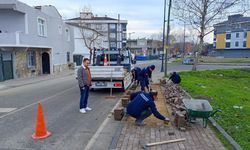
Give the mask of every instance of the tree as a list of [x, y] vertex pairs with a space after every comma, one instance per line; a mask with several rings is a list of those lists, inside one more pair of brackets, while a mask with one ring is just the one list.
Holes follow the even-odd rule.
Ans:
[[97, 38], [103, 35], [99, 32], [93, 29], [87, 28], [85, 24], [84, 23], [80, 23], [79, 26], [80, 28], [80, 32], [82, 36], [83, 41], [85, 45], [89, 50], [90, 54], [90, 62], [92, 62], [92, 58], [94, 47], [97, 47], [101, 45], [101, 40]]
[[214, 23], [220, 19], [223, 15], [223, 11], [224, 12], [230, 8], [239, 4], [243, 1], [240, 0], [174, 0], [173, 5], [173, 6], [176, 11], [175, 15], [191, 25], [198, 33], [199, 43], [199, 49], [194, 51], [194, 54], [195, 62], [192, 69], [195, 70], [198, 62], [198, 57], [201, 51], [203, 50], [204, 46], [204, 37], [213, 31], [212, 27]]

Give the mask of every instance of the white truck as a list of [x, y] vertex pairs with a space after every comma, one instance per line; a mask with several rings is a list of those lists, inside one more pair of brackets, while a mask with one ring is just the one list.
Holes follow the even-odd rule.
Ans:
[[[92, 84], [91, 89], [95, 89], [112, 88], [112, 89], [117, 88], [124, 90], [124, 91], [131, 85], [132, 81], [132, 75], [131, 70], [133, 69], [133, 65], [132, 65], [134, 61], [132, 59], [131, 54], [129, 49], [125, 49], [121, 50], [96, 50], [94, 54], [94, 61], [93, 65], [89, 66], [91, 72]], [[79, 67], [79, 66], [75, 68], [76, 78], [77, 76], [77, 71]], [[107, 62], [106, 66], [104, 66], [105, 59]]]

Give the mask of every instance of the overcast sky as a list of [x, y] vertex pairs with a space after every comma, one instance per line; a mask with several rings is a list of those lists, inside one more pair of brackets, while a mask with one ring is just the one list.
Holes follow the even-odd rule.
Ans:
[[[84, 9], [84, 7], [90, 8], [95, 15], [102, 16], [106, 15], [113, 18], [117, 18], [119, 13], [122, 20], [127, 20], [128, 24], [127, 28], [129, 33], [135, 32], [131, 36], [131, 38], [142, 38], [144, 37], [151, 38], [153, 34], [159, 35], [162, 31], [163, 25], [163, 10], [164, 0], [19, 0], [31, 6], [42, 5], [52, 5], [56, 7], [64, 19], [68, 19], [76, 17], [79, 17], [79, 12]], [[170, 26], [171, 24], [171, 32], [178, 33], [183, 34], [183, 25], [182, 25], [174, 20], [172, 20]]]

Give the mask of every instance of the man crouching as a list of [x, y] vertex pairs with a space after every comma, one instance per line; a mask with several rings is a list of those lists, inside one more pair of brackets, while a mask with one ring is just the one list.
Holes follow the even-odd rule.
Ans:
[[133, 99], [130, 100], [132, 101], [128, 104], [127, 109], [127, 114], [131, 115], [132, 117], [136, 118], [135, 123], [135, 124], [140, 126], [143, 125], [144, 125], [144, 123], [143, 121], [153, 113], [154, 116], [159, 119], [165, 121], [163, 122], [167, 123], [171, 120], [169, 118], [165, 117], [158, 112], [154, 101], [157, 100], [157, 94], [159, 94], [155, 91], [152, 91], [148, 93], [144, 92], [138, 92], [133, 94]]

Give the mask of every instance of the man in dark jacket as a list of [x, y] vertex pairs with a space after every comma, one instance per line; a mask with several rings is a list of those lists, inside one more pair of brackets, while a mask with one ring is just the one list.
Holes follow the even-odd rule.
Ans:
[[181, 81], [181, 77], [179, 76], [180, 75], [175, 72], [173, 72], [171, 76], [169, 77], [169, 81], [170, 80], [175, 84], [179, 84]]
[[132, 82], [135, 82], [138, 86], [139, 82], [138, 77], [141, 70], [142, 69], [138, 67], [134, 67], [136, 68], [132, 69], [132, 75], [133, 77]]
[[77, 74], [78, 77], [77, 77], [80, 90], [80, 112], [82, 113], [86, 113], [86, 111], [88, 111], [93, 110], [89, 107], [88, 106], [88, 101], [89, 91], [91, 84], [91, 76], [90, 71], [88, 65], [90, 64], [90, 60], [88, 58], [84, 58], [83, 61], [82, 66], [78, 69]]
[[145, 91], [145, 86], [146, 88], [147, 86], [148, 90], [150, 90], [149, 87], [148, 88], [149, 83], [148, 79], [150, 74], [151, 77], [152, 72], [155, 68], [155, 65], [150, 65], [152, 66], [149, 66], [145, 68], [143, 68], [141, 72], [139, 74], [138, 79], [140, 82], [141, 87], [141, 91]]
[[150, 116], [152, 114], [157, 118], [164, 121], [164, 122], [168, 122], [170, 121], [169, 118], [162, 116], [157, 110], [154, 100], [157, 100], [157, 92], [153, 91], [148, 93], [142, 92], [140, 92], [134, 93], [133, 98], [132, 96], [133, 100], [128, 104], [127, 109], [127, 114], [131, 115], [133, 117], [137, 119], [135, 121], [136, 125], [144, 125], [143, 120]]

